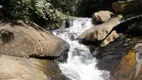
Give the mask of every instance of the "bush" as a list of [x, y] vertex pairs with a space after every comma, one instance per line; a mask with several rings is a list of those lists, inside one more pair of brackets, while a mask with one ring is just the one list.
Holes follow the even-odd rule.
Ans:
[[74, 9], [73, 11], [76, 1], [78, 0], [51, 0], [51, 2], [55, 8], [67, 15], [73, 15]]
[[27, 23], [32, 22], [32, 21], [38, 24], [44, 26], [42, 25], [46, 25], [48, 26], [52, 24], [53, 23], [55, 24], [59, 22], [60, 20], [61, 22], [60, 18], [61, 19], [59, 15], [58, 17], [57, 11], [52, 5], [50, 1], [51, 0], [1, 0], [0, 3], [1, 3], [0, 5], [4, 6], [6, 9], [7, 17], [13, 19], [21, 19], [25, 21]]

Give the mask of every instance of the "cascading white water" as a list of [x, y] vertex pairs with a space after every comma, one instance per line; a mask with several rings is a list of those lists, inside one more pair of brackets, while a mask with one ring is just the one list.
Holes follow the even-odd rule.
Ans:
[[53, 31], [53, 34], [56, 35], [61, 38], [68, 42], [70, 45], [70, 49], [68, 53], [68, 58], [66, 63], [59, 63], [59, 66], [63, 74], [67, 76], [69, 79], [74, 80], [110, 80], [108, 79], [109, 77], [109, 72], [105, 71], [99, 70], [95, 67], [97, 63], [97, 59], [94, 58], [91, 54], [88, 47], [84, 45], [79, 43], [78, 41], [73, 39], [74, 38], [75, 38], [84, 31], [89, 28], [92, 27], [91, 20], [90, 18], [74, 18], [72, 22], [72, 27], [71, 25], [68, 29], [67, 27], [66, 29], [61, 31], [60, 29]]

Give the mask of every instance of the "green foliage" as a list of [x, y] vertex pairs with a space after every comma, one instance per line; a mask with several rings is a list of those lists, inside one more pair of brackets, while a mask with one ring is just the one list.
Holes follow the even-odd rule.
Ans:
[[91, 17], [94, 12], [101, 10], [111, 10], [112, 4], [114, 2], [118, 0], [78, 0], [77, 4], [76, 5], [76, 15], [79, 16], [86, 16]]
[[59, 23], [57, 22], [61, 22], [61, 19], [59, 15], [58, 17], [57, 11], [52, 5], [50, 0], [1, 0], [0, 3], [0, 5], [4, 6], [6, 9], [8, 18], [15, 19], [21, 19], [28, 23], [31, 22], [31, 21], [43, 26], [44, 25], [48, 26], [54, 24]]
[[74, 10], [75, 6], [74, 8], [76, 2], [78, 1], [76, 0], [51, 0], [51, 2], [55, 8], [64, 13], [68, 15], [73, 15]]
[[127, 2], [123, 4], [122, 7], [123, 8], [125, 8], [129, 6], [130, 4], [131, 3]]
[[7, 14], [6, 16], [9, 18], [14, 19], [21, 19], [28, 23], [29, 22], [34, 22], [42, 26], [45, 25], [47, 25], [44, 27], [51, 26], [48, 28], [52, 28], [59, 27], [60, 23], [61, 25], [62, 20], [68, 17], [63, 14], [75, 16], [91, 16], [93, 12], [97, 11], [101, 9], [103, 10], [110, 7], [112, 3], [113, 2], [118, 0], [0, 0], [0, 5], [4, 6]]
[[49, 1], [45, 0], [36, 0], [35, 7], [34, 12], [35, 10], [35, 12], [38, 16], [44, 18], [42, 19], [54, 21], [55, 20], [57, 16], [56, 15], [55, 9], [54, 9]]
[[30, 6], [31, 2], [30, 0], [10, 0], [10, 2], [8, 6], [8, 13], [11, 18], [21, 19], [28, 20], [31, 18], [29, 16], [32, 14], [28, 12], [31, 10], [29, 9], [33, 9], [32, 8], [31, 4]]

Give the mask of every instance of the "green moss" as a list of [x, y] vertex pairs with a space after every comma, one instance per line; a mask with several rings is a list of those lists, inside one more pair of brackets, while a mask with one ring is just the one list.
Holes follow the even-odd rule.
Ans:
[[128, 2], [124, 2], [126, 3], [122, 4], [122, 7], [123, 9], [130, 6], [130, 3]]

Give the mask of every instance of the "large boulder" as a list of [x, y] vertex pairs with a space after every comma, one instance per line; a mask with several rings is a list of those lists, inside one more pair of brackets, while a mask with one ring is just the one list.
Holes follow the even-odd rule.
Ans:
[[[141, 68], [142, 64], [142, 43], [139, 43], [142, 38], [139, 37], [139, 39], [136, 39], [135, 37], [135, 41], [139, 40], [135, 45], [133, 42], [134, 47], [133, 45], [133, 50], [129, 50], [129, 52], [123, 56], [123, 57], [120, 62], [119, 66], [111, 72], [111, 80], [117, 80], [115, 79], [120, 80], [141, 80], [142, 76], [141, 78], [142, 74], [142, 66]], [[130, 40], [131, 44], [132, 44], [132, 43]]]
[[60, 70], [58, 66], [55, 62], [43, 59], [42, 60], [38, 59], [30, 58], [29, 59], [18, 57], [10, 56], [1, 54], [0, 59], [0, 80], [66, 80], [66, 77], [63, 75], [62, 75]]
[[123, 57], [119, 65], [111, 74], [111, 80], [137, 80], [135, 79], [136, 65], [136, 55], [135, 51], [131, 51]]
[[115, 17], [111, 19], [111, 20], [106, 23], [105, 23], [98, 25], [95, 26], [83, 32], [82, 34], [77, 37], [77, 39], [81, 40], [85, 39], [91, 41], [101, 41], [105, 39], [109, 34], [112, 30], [113, 28], [120, 24], [120, 19], [121, 21], [122, 16], [117, 16], [119, 17]]
[[142, 20], [142, 16], [141, 14], [139, 15], [132, 15], [128, 17], [124, 16], [126, 17], [120, 18], [123, 16], [117, 17], [112, 18], [110, 21], [109, 21], [105, 23], [98, 25], [96, 25], [85, 31], [80, 35], [76, 38], [79, 40], [84, 44], [89, 45], [91, 44], [92, 45], [94, 44], [95, 46], [99, 46], [98, 45], [102, 47], [106, 46], [110, 43], [114, 41], [122, 34], [130, 34], [141, 35], [142, 31], [142, 27], [141, 24]]
[[113, 12], [107, 11], [97, 11], [99, 12], [94, 12], [92, 15], [92, 21], [97, 24], [104, 23], [104, 22], [108, 22], [112, 17], [114, 15]]
[[2, 23], [0, 26], [0, 54], [4, 54], [16, 56], [21, 57], [58, 57], [68, 50], [69, 48], [69, 44], [63, 40], [55, 36], [48, 31], [45, 30], [41, 28], [37, 25], [36, 24], [30, 25], [28, 25], [24, 23], [21, 21], [14, 23], [8, 22]]
[[61, 60], [64, 56], [67, 57], [66, 54], [69, 48], [69, 44], [63, 40], [55, 36], [50, 32], [45, 30], [37, 25], [33, 23], [34, 24], [28, 25], [26, 24], [21, 21], [13, 22], [6, 21], [2, 21], [0, 25], [0, 80], [68, 80], [66, 79], [68, 78], [61, 74], [61, 72], [57, 64], [54, 60], [55, 58], [59, 58], [55, 60]]
[[127, 35], [129, 34], [125, 35], [124, 34], [119, 37], [121, 38], [119, 38], [115, 41], [104, 47], [98, 48], [96, 50], [93, 54], [98, 60], [99, 58], [98, 64], [97, 62], [97, 67], [102, 70], [106, 70], [110, 71], [111, 75], [110, 80], [141, 80], [142, 72], [141, 73], [142, 67], [141, 68], [142, 64], [142, 36], [137, 36], [137, 37], [134, 35]]

